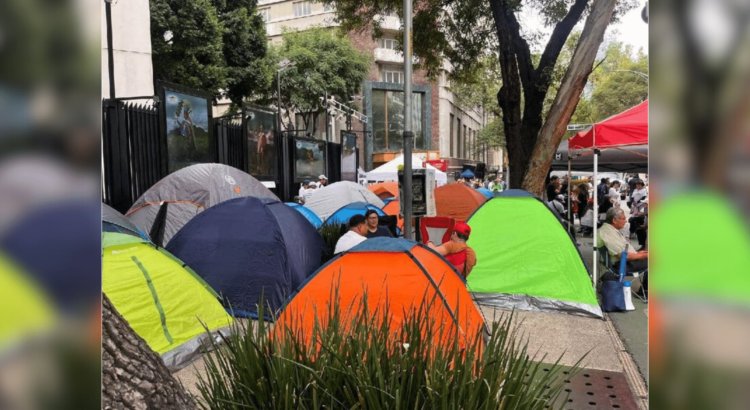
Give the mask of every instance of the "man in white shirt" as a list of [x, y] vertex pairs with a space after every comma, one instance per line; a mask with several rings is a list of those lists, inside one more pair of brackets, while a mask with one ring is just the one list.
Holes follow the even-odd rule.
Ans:
[[620, 231], [627, 223], [627, 219], [623, 210], [619, 207], [613, 207], [607, 211], [605, 222], [598, 231], [597, 247], [606, 246], [609, 254], [611, 263], [615, 267], [619, 266], [620, 257], [623, 251], [627, 250], [627, 263], [626, 261], [627, 272], [636, 272], [644, 270], [648, 268], [648, 251], [643, 251], [637, 252], [634, 248]]
[[367, 239], [365, 235], [368, 229], [366, 223], [366, 219], [364, 215], [357, 214], [351, 217], [349, 221], [349, 230], [347, 233], [340, 237], [336, 244], [334, 254], [338, 254], [349, 250]]
[[636, 183], [636, 188], [632, 195], [633, 203], [636, 204], [642, 199], [648, 196], [648, 190], [646, 189], [643, 181], [639, 179]]
[[301, 187], [298, 192], [299, 202], [304, 203], [306, 191], [308, 190], [310, 181], [308, 180], [304, 180]]
[[316, 191], [317, 187], [317, 183], [315, 182], [310, 182], [309, 187], [305, 192], [304, 197], [304, 202], [307, 203], [311, 197]]

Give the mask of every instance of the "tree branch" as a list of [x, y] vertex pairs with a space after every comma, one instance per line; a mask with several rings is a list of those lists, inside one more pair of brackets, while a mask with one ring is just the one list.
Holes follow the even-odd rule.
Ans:
[[506, 14], [505, 14], [510, 31], [513, 40], [513, 44], [519, 67], [519, 74], [522, 82], [525, 88], [530, 88], [535, 80], [536, 82], [536, 73], [533, 66], [530, 50], [528, 43], [520, 34], [520, 26], [513, 12], [509, 10]]
[[564, 18], [559, 22], [556, 25], [541, 57], [539, 65], [536, 70], [536, 74], [541, 82], [540, 87], [546, 90], [550, 84], [552, 71], [563, 47], [572, 30], [578, 22], [580, 18], [585, 10], [588, 0], [576, 0]]

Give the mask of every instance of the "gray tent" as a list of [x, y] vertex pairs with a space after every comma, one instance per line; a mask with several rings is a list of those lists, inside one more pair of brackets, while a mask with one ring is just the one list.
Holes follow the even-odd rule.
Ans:
[[341, 181], [322, 188], [316, 191], [304, 205], [314, 212], [324, 221], [331, 215], [344, 206], [356, 202], [365, 202], [376, 206], [381, 209], [384, 205], [383, 201], [377, 196], [365, 187], [350, 181]]
[[128, 234], [150, 240], [147, 234], [140, 229], [127, 218], [116, 210], [107, 205], [102, 203], [101, 209], [102, 227], [102, 232], [115, 232]]
[[273, 193], [260, 182], [248, 174], [238, 169], [222, 164], [197, 164], [179, 170], [162, 179], [149, 189], [135, 202], [126, 215], [134, 224], [150, 235], [152, 240], [158, 245], [166, 244], [179, 229], [200, 212], [217, 204], [230, 199], [249, 196], [279, 200]]
[[[602, 149], [598, 161], [598, 171], [609, 172], [648, 173], [648, 145], [636, 145], [623, 147]], [[571, 168], [574, 171], [593, 171], [593, 150], [589, 149], [584, 150], [574, 150], [572, 155]], [[559, 146], [551, 166], [551, 170], [568, 170], [568, 141], [564, 140]]]

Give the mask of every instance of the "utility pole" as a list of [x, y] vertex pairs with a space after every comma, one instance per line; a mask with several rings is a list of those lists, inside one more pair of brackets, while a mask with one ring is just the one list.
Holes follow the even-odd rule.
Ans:
[[108, 62], [109, 90], [111, 100], [116, 98], [115, 89], [114, 68], [113, 45], [112, 20], [111, 13], [111, 0], [105, 0], [106, 32], [108, 48], [107, 46]]
[[403, 12], [404, 24], [404, 75], [405, 79], [404, 84], [404, 121], [405, 119], [403, 138], [404, 136], [404, 173], [403, 194], [404, 198], [401, 198], [404, 204], [404, 238], [408, 240], [412, 240], [412, 146], [413, 142], [411, 102], [412, 102], [412, 47], [411, 40], [412, 18], [412, 0], [404, 0]]

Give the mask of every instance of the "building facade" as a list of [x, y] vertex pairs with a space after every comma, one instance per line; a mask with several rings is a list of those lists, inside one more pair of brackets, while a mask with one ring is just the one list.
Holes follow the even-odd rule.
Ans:
[[[348, 33], [356, 49], [373, 54], [373, 64], [362, 88], [362, 94], [355, 99], [356, 110], [361, 112], [367, 119], [367, 123], [352, 120], [352, 129], [361, 136], [358, 140], [361, 155], [360, 162], [367, 171], [398, 156], [403, 148], [404, 100], [403, 87], [404, 81], [403, 54], [397, 50], [399, 46], [396, 37], [401, 27], [401, 20], [395, 16], [385, 16], [381, 25], [383, 35], [374, 40], [370, 31]], [[423, 70], [413, 70], [412, 129], [414, 133], [414, 152], [423, 159], [448, 159], [450, 171], [460, 171], [464, 163], [475, 164], [483, 161], [490, 167], [502, 167], [503, 151], [479, 146], [477, 136], [488, 120], [480, 108], [463, 106], [450, 90], [445, 71], [435, 80], [428, 79]], [[266, 23], [268, 37], [271, 42], [280, 42], [284, 28], [302, 30], [315, 26], [336, 26], [333, 10], [321, 4], [307, 1], [281, 0], [260, 0], [258, 8]], [[330, 121], [331, 140], [338, 142], [339, 131], [345, 128], [344, 118]], [[321, 118], [313, 137], [325, 139], [325, 120]]]

